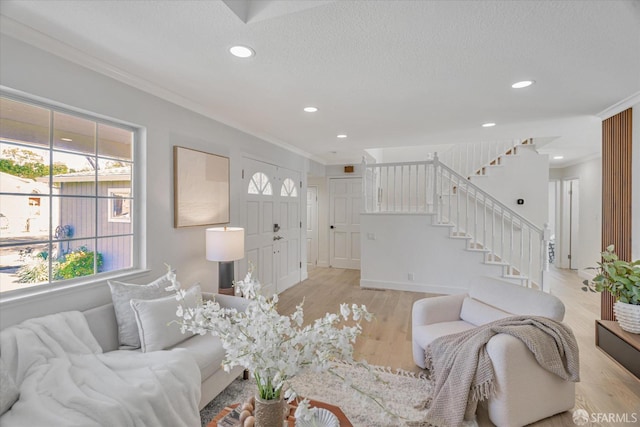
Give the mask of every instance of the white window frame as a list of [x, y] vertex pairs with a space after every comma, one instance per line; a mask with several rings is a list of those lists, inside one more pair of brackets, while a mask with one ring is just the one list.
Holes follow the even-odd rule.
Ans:
[[[145, 235], [146, 223], [143, 213], [146, 209], [146, 180], [143, 174], [145, 161], [144, 148], [146, 144], [146, 129], [139, 125], [76, 108], [50, 100], [5, 87], [0, 87], [0, 96], [54, 111], [79, 117], [99, 123], [118, 127], [131, 131], [133, 135], [131, 183], [131, 190], [134, 194], [134, 207], [130, 214], [129, 222], [134, 221], [134, 227], [131, 234], [132, 240], [132, 258], [130, 267], [106, 272], [98, 272], [93, 274], [72, 279], [68, 279], [46, 282], [16, 290], [0, 293], [0, 302], [17, 300], [26, 297], [44, 297], [51, 292], [67, 289], [72, 289], [79, 285], [90, 287], [100, 286], [106, 279], [135, 277], [147, 272], [146, 267]], [[54, 238], [52, 230], [49, 241]], [[39, 195], [44, 198], [49, 195]]]

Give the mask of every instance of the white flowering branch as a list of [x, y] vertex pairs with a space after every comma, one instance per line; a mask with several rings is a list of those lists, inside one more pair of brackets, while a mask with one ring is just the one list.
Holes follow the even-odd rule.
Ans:
[[[279, 399], [282, 395], [290, 402], [298, 397], [286, 381], [306, 369], [320, 372], [329, 371], [335, 361], [353, 363], [353, 344], [362, 331], [361, 321], [371, 321], [372, 317], [364, 305], [340, 304], [340, 313], [327, 313], [324, 317], [317, 319], [310, 325], [302, 326], [304, 320], [303, 301], [290, 316], [280, 315], [277, 311], [278, 295], [268, 299], [261, 294], [261, 285], [255, 280], [251, 268], [244, 280], [235, 283], [236, 290], [250, 301], [244, 312], [223, 308], [215, 301], [208, 301], [195, 307], [186, 307], [184, 303], [184, 292], [169, 266], [167, 276], [172, 285], [167, 290], [176, 292], [176, 299], [180, 302], [176, 314], [180, 320], [181, 330], [203, 335], [209, 333], [219, 337], [226, 352], [223, 367], [228, 372], [236, 366], [241, 366], [253, 373], [261, 399]], [[307, 401], [299, 404], [296, 416], [309, 416]], [[345, 325], [349, 320], [353, 326]]]

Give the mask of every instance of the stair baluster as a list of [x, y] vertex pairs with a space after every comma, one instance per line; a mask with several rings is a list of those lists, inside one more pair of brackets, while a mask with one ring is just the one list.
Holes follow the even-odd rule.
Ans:
[[[543, 230], [503, 204], [447, 165], [439, 161], [437, 153], [433, 159], [421, 162], [374, 164], [363, 163], [363, 194], [365, 198], [363, 208], [365, 213], [399, 213], [434, 214], [434, 224], [451, 227], [451, 237], [467, 239], [467, 249], [482, 252], [485, 262], [502, 265], [505, 277], [519, 281], [522, 285], [539, 288], [546, 291], [545, 273], [548, 269], [548, 237]], [[482, 151], [491, 154], [490, 148]]]

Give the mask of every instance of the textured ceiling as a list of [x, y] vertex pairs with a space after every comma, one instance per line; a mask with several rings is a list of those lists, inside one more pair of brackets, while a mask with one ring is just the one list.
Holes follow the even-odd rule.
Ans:
[[[543, 149], [552, 154], [565, 154], [565, 162], [597, 152], [601, 128], [596, 114], [640, 91], [640, 1], [629, 1], [231, 1], [1, 1], [1, 14], [104, 62], [144, 83], [147, 90], [160, 89], [175, 94], [172, 99], [228, 124], [275, 143], [293, 147], [325, 163], [357, 161], [365, 149], [532, 137], [553, 140]], [[256, 50], [256, 56], [245, 61], [228, 55], [228, 47], [243, 43]], [[515, 91], [509, 85], [523, 79], [535, 79], [535, 86]], [[301, 111], [307, 105], [318, 106], [319, 112], [311, 114]], [[490, 120], [498, 125], [487, 130], [479, 125]], [[336, 139], [338, 133], [349, 134], [346, 140]]]

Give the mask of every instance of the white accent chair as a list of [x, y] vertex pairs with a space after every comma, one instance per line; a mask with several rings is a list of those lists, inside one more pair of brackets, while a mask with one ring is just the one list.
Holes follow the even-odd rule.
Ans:
[[[441, 336], [456, 333], [512, 315], [532, 315], [543, 316], [559, 321], [563, 320], [565, 309], [563, 304], [556, 296], [518, 286], [501, 280], [488, 277], [482, 277], [475, 280], [467, 294], [452, 295], [422, 299], [414, 303], [412, 313], [412, 336], [414, 362], [425, 369], [425, 349], [429, 343]], [[487, 403], [489, 418], [498, 427], [508, 427], [523, 426], [553, 415], [572, 409], [575, 402], [575, 383], [564, 380], [540, 367], [531, 351], [517, 338], [504, 334], [498, 334], [490, 339], [487, 345], [487, 351], [493, 363], [497, 392]]]

